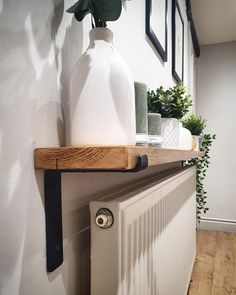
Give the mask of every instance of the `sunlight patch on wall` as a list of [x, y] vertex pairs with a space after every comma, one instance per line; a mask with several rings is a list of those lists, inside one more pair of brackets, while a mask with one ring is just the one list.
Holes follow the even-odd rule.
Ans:
[[8, 198], [7, 200], [8, 204], [10, 204], [13, 198], [18, 182], [19, 179], [22, 171], [19, 160], [17, 160], [12, 166], [9, 173], [8, 180], [8, 195], [7, 193]]
[[51, 66], [55, 63], [55, 51], [54, 46], [52, 43], [50, 49], [46, 58], [45, 59], [41, 58], [39, 53], [37, 47], [33, 32], [32, 24], [31, 15], [28, 15], [25, 21], [25, 28], [27, 35], [29, 43], [29, 51], [31, 59], [36, 75], [37, 80], [39, 80], [40, 79], [45, 65], [48, 64]]
[[64, 44], [66, 36], [67, 28], [69, 28], [71, 26], [72, 18], [68, 13], [64, 11], [63, 14], [62, 20], [59, 25], [57, 33], [55, 37], [55, 46], [57, 50], [58, 54], [57, 55], [57, 62], [58, 66], [57, 77], [57, 84], [59, 88], [60, 86], [60, 81], [62, 70], [62, 51]]
[[3, 0], [0, 0], [0, 15], [2, 13], [3, 9]]
[[21, 277], [23, 257], [24, 252], [25, 236], [25, 230], [23, 230], [22, 234], [22, 238], [19, 248], [17, 260], [13, 270], [10, 274], [4, 275], [3, 278], [0, 291], [1, 294], [20, 294]]

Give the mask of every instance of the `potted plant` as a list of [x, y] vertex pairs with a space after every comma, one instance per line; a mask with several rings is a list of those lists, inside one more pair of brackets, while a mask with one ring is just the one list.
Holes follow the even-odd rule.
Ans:
[[190, 115], [185, 117], [182, 120], [183, 127], [184, 127], [190, 131], [192, 135], [192, 150], [199, 151], [201, 148], [201, 143], [202, 139], [201, 135], [206, 126], [206, 120], [200, 116], [196, 116], [193, 114]]
[[90, 36], [90, 44], [88, 48], [76, 64], [72, 73], [70, 89], [70, 112], [71, 134], [71, 143], [73, 146], [84, 145], [95, 145], [100, 146], [109, 145], [135, 145], [136, 138], [135, 125], [135, 111], [134, 82], [127, 66], [124, 61], [116, 51], [113, 46], [113, 34], [111, 30], [107, 28], [107, 22], [116, 20], [120, 17], [122, 6], [121, 0], [80, 0], [66, 11], [74, 14], [77, 21], [81, 22], [87, 14], [91, 14], [92, 29], [89, 34]]
[[161, 86], [155, 91], [148, 91], [148, 111], [152, 113], [160, 113], [162, 117], [161, 122], [162, 147], [169, 148], [178, 148], [179, 144], [180, 119], [187, 113], [189, 109], [192, 105], [192, 101], [190, 96], [186, 94], [186, 90], [183, 84], [179, 83], [179, 84], [166, 90]]

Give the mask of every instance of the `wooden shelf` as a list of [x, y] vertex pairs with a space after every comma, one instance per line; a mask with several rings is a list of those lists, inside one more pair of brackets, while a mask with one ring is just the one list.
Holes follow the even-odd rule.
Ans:
[[168, 163], [190, 159], [204, 156], [204, 152], [189, 151], [183, 150], [166, 149], [153, 147], [120, 146], [114, 147], [105, 146], [103, 147], [82, 146], [80, 147], [70, 147], [48, 148], [37, 148], [35, 151], [35, 169], [54, 170], [127, 170], [134, 169], [137, 164], [137, 160], [140, 155], [146, 155], [148, 159], [148, 166], [150, 166]]
[[150, 166], [185, 160], [204, 156], [204, 152], [199, 152], [167, 149], [147, 147], [126, 146], [112, 147], [86, 147], [79, 147], [42, 148], [35, 149], [35, 168], [45, 170], [44, 177], [45, 206], [46, 226], [46, 240], [47, 262], [47, 271], [51, 272], [61, 265], [63, 261], [62, 207], [61, 196], [61, 174], [64, 172], [91, 172], [95, 171], [112, 172], [136, 172], [144, 169]]

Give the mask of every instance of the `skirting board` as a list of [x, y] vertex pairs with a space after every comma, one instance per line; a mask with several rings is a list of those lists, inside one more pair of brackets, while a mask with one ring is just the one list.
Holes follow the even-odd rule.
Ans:
[[209, 218], [205, 217], [207, 218], [201, 218], [200, 224], [199, 227], [200, 229], [211, 230], [227, 232], [231, 232], [235, 233], [236, 231], [236, 220], [232, 220], [213, 218]]

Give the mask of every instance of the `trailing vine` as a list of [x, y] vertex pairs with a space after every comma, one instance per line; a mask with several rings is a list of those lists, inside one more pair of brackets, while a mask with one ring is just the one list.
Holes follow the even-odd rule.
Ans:
[[206, 212], [210, 209], [207, 207], [207, 193], [204, 188], [204, 180], [206, 176], [206, 172], [208, 167], [209, 167], [210, 161], [209, 151], [213, 141], [216, 137], [216, 135], [207, 134], [203, 134], [202, 137], [202, 144], [201, 151], [205, 151], [205, 156], [200, 158], [189, 160], [185, 162], [185, 165], [196, 165], [196, 199], [197, 205], [196, 212], [198, 223], [200, 220], [202, 215], [207, 213]]

